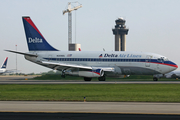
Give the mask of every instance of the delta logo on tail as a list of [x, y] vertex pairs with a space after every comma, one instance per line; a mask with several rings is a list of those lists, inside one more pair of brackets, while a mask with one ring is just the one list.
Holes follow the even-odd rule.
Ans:
[[43, 43], [43, 40], [39, 38], [35, 37], [34, 39], [30, 37], [28, 39], [29, 44], [30, 43]]
[[23, 17], [22, 20], [23, 20], [24, 28], [26, 36], [28, 47], [30, 52], [31, 51], [58, 51], [58, 50], [51, 46], [45, 39], [38, 29], [30, 18], [31, 17]]
[[6, 68], [7, 64], [8, 57], [7, 56], [1, 68]]

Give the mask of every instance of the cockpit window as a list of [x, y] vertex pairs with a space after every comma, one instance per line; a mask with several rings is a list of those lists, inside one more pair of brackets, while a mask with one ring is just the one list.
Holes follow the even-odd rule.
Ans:
[[164, 58], [164, 61], [169, 61], [168, 58]]
[[164, 57], [159, 58], [157, 60], [161, 62], [168, 61], [169, 61], [168, 58]]
[[156, 59], [160, 62], [164, 62], [164, 60], [161, 56], [161, 58]]
[[156, 59], [159, 61], [161, 61], [161, 58]]

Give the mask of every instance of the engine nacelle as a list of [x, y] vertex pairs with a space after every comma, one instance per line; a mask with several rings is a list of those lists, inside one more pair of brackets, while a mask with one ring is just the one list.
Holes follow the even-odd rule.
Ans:
[[86, 77], [102, 77], [104, 75], [104, 71], [101, 69], [94, 69], [96, 70], [86, 71], [79, 71], [79, 76]]
[[153, 75], [153, 77], [160, 78], [167, 77], [162, 74], [155, 74], [157, 75]]
[[71, 71], [66, 71], [65, 74], [77, 76], [86, 77], [92, 77], [90, 78], [95, 77], [102, 77], [104, 75], [104, 71], [101, 69], [94, 69], [92, 70], [86, 70], [88, 71], [80, 70], [81, 71], [77, 70], [78, 71], [74, 70], [76, 71], [72, 71], [70, 70]]

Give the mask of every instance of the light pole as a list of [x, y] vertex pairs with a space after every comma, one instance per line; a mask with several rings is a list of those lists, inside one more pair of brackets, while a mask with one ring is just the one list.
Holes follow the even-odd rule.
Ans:
[[[16, 54], [16, 76], [17, 74], [17, 52]], [[17, 51], [17, 44], [16, 46], [16, 53]]]

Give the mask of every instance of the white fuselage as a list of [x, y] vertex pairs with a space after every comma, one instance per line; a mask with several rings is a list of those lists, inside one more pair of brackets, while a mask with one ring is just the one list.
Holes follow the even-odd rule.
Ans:
[[[51, 61], [57, 63], [71, 64], [78, 65], [88, 66], [97, 67], [111, 67], [115, 68], [113, 73], [107, 73], [111, 76], [116, 75], [146, 75], [163, 74], [167, 73], [176, 69], [177, 65], [170, 61], [164, 56], [152, 53], [138, 52], [134, 52], [122, 51], [124, 52], [119, 51], [115, 52], [107, 51], [90, 51], [92, 52], [86, 51], [51, 51], [45, 51], [37, 52], [33, 51], [35, 52], [29, 52], [38, 55], [38, 57], [34, 57], [26, 56], [24, 57], [28, 60], [47, 67], [54, 69], [56, 66], [43, 64], [42, 61]], [[63, 67], [58, 67], [55, 69], [59, 70], [63, 70], [65, 68]]]
[[6, 72], [6, 69], [2, 68], [0, 70], [0, 74], [2, 74]]

